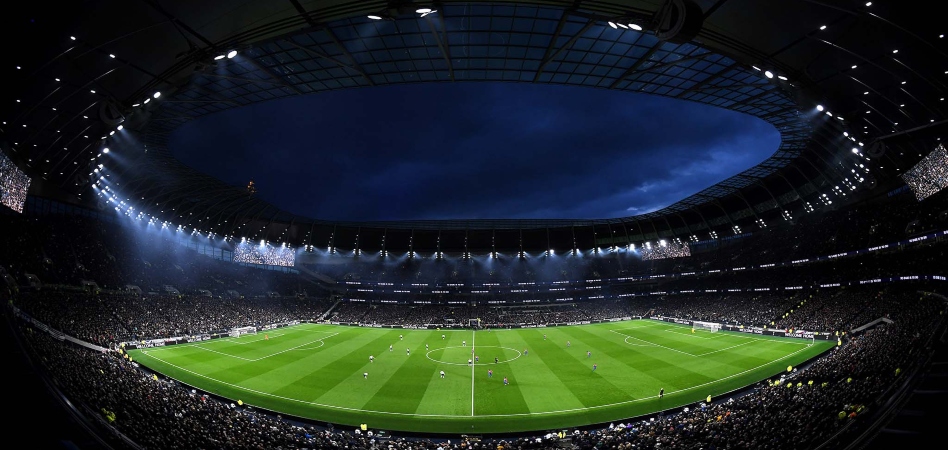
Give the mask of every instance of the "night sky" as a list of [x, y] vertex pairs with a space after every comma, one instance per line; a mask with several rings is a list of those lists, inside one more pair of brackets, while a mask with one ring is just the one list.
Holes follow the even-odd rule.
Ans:
[[253, 178], [260, 197], [292, 213], [318, 219], [371, 221], [376, 220], [527, 218], [606, 218], [630, 216], [660, 209], [757, 164], [776, 152], [780, 136], [772, 126], [757, 118], [696, 103], [655, 96], [568, 86], [503, 83], [438, 83], [351, 89], [271, 101], [213, 114], [181, 126], [168, 145], [177, 158], [199, 170], [242, 188]]

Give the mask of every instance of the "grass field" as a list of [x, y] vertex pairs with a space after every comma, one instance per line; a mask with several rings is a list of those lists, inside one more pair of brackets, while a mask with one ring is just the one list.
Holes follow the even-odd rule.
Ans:
[[[362, 422], [375, 429], [437, 433], [497, 433], [555, 429], [614, 421], [696, 403], [710, 395], [717, 396], [779, 374], [833, 347], [835, 342], [779, 338], [728, 332], [691, 331], [689, 327], [651, 320], [636, 320], [589, 325], [488, 331], [455, 330], [447, 331], [367, 328], [312, 324], [305, 324], [249, 335], [174, 346], [129, 351], [134, 360], [153, 370], [199, 389], [256, 407], [314, 420], [356, 426]], [[472, 351], [479, 361], [469, 366]], [[657, 396], [664, 387], [664, 398]]]

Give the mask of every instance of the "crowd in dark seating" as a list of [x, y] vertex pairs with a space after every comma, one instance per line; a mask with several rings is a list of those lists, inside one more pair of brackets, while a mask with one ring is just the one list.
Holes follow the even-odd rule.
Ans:
[[[769, 325], [792, 307], [801, 301], [802, 294], [790, 292], [775, 293], [743, 293], [690, 295], [686, 294], [666, 296], [657, 301], [653, 310], [653, 315], [681, 318], [732, 325], [740, 325], [761, 327]], [[822, 328], [818, 331], [832, 330], [833, 328]]]
[[[945, 301], [921, 291], [945, 292], [941, 285], [918, 282], [813, 289], [818, 283], [924, 273], [944, 275], [944, 244], [938, 243], [819, 263], [700, 276], [682, 276], [683, 272], [778, 261], [861, 248], [900, 239], [941, 227], [937, 202], [911, 203], [898, 195], [873, 207], [873, 215], [850, 209], [824, 212], [797, 219], [803, 226], [773, 226], [749, 236], [695, 247], [695, 257], [653, 261], [615, 258], [572, 259], [552, 269], [516, 262], [494, 269], [465, 269], [464, 263], [343, 264], [311, 268], [341, 280], [418, 280], [426, 283], [463, 282], [578, 280], [643, 274], [674, 274], [667, 278], [602, 286], [609, 298], [556, 302], [552, 293], [532, 304], [490, 303], [494, 300], [523, 300], [536, 294], [483, 296], [474, 301], [447, 303], [451, 295], [416, 295], [413, 302], [382, 303], [389, 294], [365, 295], [366, 301], [339, 301], [321, 284], [302, 273], [251, 268], [199, 255], [194, 248], [160, 245], [123, 232], [120, 226], [76, 217], [10, 218], [10, 231], [0, 236], [0, 266], [11, 293], [0, 297], [37, 320], [78, 339], [112, 349], [121, 342], [210, 333], [247, 325], [260, 326], [303, 319], [416, 326], [435, 324], [468, 326], [475, 319], [483, 326], [577, 322], [623, 317], [670, 317], [732, 324], [843, 333], [841, 345], [810, 363], [734, 395], [654, 417], [630, 419], [621, 424], [522, 437], [444, 439], [372, 435], [291, 420], [199, 392], [153, 374], [114, 351], [97, 352], [51, 336], [20, 321], [20, 334], [34, 357], [68, 399], [144, 448], [221, 449], [302, 448], [395, 449], [535, 449], [565, 446], [580, 449], [672, 448], [676, 449], [749, 448], [762, 449], [815, 448], [845, 428], [850, 435], [865, 426], [899, 381], [921, 363], [935, 329], [944, 327]], [[808, 287], [793, 291], [687, 294], [615, 297], [624, 293], [707, 288], [754, 287], [761, 284]], [[43, 285], [32, 285], [25, 274], [35, 274]], [[175, 285], [179, 293], [164, 292], [163, 285]], [[126, 289], [127, 285], [138, 285], [142, 292]], [[80, 286], [91, 279], [98, 287]], [[814, 238], [814, 226], [824, 232]]]
[[[491, 265], [478, 264], [470, 259], [432, 260], [428, 257], [394, 263], [368, 258], [348, 264], [322, 264], [312, 261], [304, 263], [312, 270], [339, 280], [354, 280], [380, 282], [403, 282], [407, 280], [442, 284], [455, 282], [467, 284], [529, 282], [623, 277], [631, 275], [668, 274], [776, 263], [829, 255], [897, 242], [919, 235], [948, 229], [948, 222], [943, 214], [948, 194], [947, 189], [919, 203], [909, 192], [835, 210], [821, 210], [800, 214], [792, 220], [769, 224], [766, 228], [756, 228], [735, 236], [722, 235], [716, 240], [702, 235], [697, 243], [689, 241], [688, 236], [678, 236], [684, 242], [691, 242], [691, 257], [646, 261], [623, 252], [612, 252], [604, 247], [599, 257], [570, 258], [565, 256], [553, 259], [545, 265], [542, 261], [526, 264], [510, 254], [493, 260]], [[882, 269], [892, 266], [883, 264]]]
[[481, 327], [501, 327], [509, 325], [562, 323], [596, 320], [644, 315], [649, 310], [645, 304], [636, 304], [626, 301], [610, 299], [606, 300], [586, 300], [581, 303], [572, 302], [519, 305], [489, 305], [480, 304], [473, 306], [466, 304], [426, 305], [414, 305], [344, 301], [330, 313], [330, 320], [336, 322], [417, 326], [435, 325], [440, 326], [468, 326], [474, 321]]
[[203, 289], [219, 294], [231, 290], [246, 296], [264, 295], [273, 291], [285, 296], [305, 292], [311, 295], [327, 295], [325, 286], [294, 271], [265, 270], [232, 263], [221, 254], [215, 257], [203, 255], [212, 252], [209, 247], [199, 247], [208, 239], [195, 237], [174, 239], [156, 232], [145, 232], [115, 223], [79, 216], [49, 216], [45, 217], [7, 216], [4, 220], [4, 233], [0, 234], [0, 263], [20, 284], [28, 284], [26, 274], [35, 275], [43, 285], [79, 285], [84, 281], [92, 282], [101, 289], [121, 290], [134, 285], [144, 292], [162, 293], [165, 285], [173, 286], [180, 292], [191, 292]]
[[511, 325], [569, 323], [625, 317], [664, 316], [736, 325], [815, 331], [845, 331], [882, 317], [888, 317], [901, 303], [885, 292], [899, 292], [896, 288], [884, 288], [860, 287], [784, 292], [709, 294], [686, 294], [524, 305], [414, 305], [336, 301], [330, 298], [274, 297], [231, 298], [199, 295], [150, 296], [127, 292], [115, 293], [92, 293], [77, 289], [26, 291], [16, 297], [14, 305], [30, 316], [68, 335], [105, 347], [113, 347], [121, 342], [199, 335], [248, 326], [258, 327], [295, 321], [327, 320], [336, 322], [423, 327], [428, 326], [470, 326], [473, 320], [480, 327], [502, 327]]
[[112, 347], [122, 342], [196, 335], [229, 330], [237, 327], [281, 324], [297, 320], [317, 320], [332, 304], [330, 298], [271, 297], [231, 298], [188, 294], [169, 296], [139, 295], [131, 292], [111, 293], [91, 293], [80, 289], [64, 290], [45, 289], [37, 291], [27, 291], [18, 295], [14, 304], [28, 315], [68, 335], [105, 347]]
[[[793, 448], [814, 448], [847, 424], [874, 410], [897, 379], [917, 365], [936, 326], [943, 326], [945, 303], [941, 298], [920, 294], [913, 289], [867, 291], [864, 302], [841, 301], [840, 295], [827, 296], [825, 301], [806, 300], [822, 311], [835, 302], [833, 315], [852, 319], [866, 309], [892, 320], [851, 336], [846, 343], [817, 360], [782, 377], [764, 381], [743, 395], [690, 406], [685, 410], [599, 429], [572, 430], [564, 440], [555, 434], [542, 433], [531, 437], [445, 440], [408, 437], [375, 436], [289, 420], [197, 392], [168, 379], [158, 378], [112, 351], [98, 352], [72, 345], [35, 330], [22, 332], [32, 349], [68, 398], [94, 412], [143, 448], [222, 449], [297, 448], [414, 449], [550, 448], [564, 443], [576, 449], [623, 448], [741, 448], [784, 449], [792, 442]], [[714, 317], [722, 301], [708, 301], [702, 296], [676, 299], [668, 298], [649, 306], [657, 313]], [[738, 306], [730, 306], [728, 315], [753, 317], [761, 313], [757, 305], [761, 298], [746, 298], [734, 303], [751, 307], [745, 312]], [[775, 312], [798, 298], [762, 302]], [[801, 317], [810, 317], [809, 310], [801, 310]]]

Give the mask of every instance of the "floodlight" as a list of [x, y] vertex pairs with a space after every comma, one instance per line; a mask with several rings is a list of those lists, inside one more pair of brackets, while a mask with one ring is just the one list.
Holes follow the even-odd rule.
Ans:
[[632, 23], [629, 23], [628, 26], [630, 28], [637, 31], [642, 31], [643, 29], [640, 25]]
[[382, 17], [377, 15], [369, 15], [366, 17], [372, 20], [382, 20]]
[[432, 9], [430, 8], [420, 8], [416, 10], [416, 13], [421, 14], [426, 14], [432, 12]]
[[215, 61], [223, 59], [227, 56], [223, 54], [221, 54], [214, 57], [214, 59]]
[[230, 59], [234, 58], [237, 54], [237, 52], [236, 50], [232, 50], [227, 53], [227, 58]]
[[153, 98], [158, 99], [161, 95], [162, 94], [158, 91], [157, 91], [153, 94]]

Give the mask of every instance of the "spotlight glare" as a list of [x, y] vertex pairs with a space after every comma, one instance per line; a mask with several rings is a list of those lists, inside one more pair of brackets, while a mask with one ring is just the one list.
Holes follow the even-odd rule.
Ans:
[[765, 71], [765, 73], [764, 73], [767, 78], [771, 79], [775, 76], [774, 75], [771, 71]]
[[432, 9], [430, 8], [420, 8], [416, 10], [416, 13], [421, 14], [426, 14], [432, 12]]
[[382, 17], [377, 15], [368, 15], [367, 17], [372, 20], [382, 20]]
[[231, 50], [226, 55], [228, 59], [230, 59], [234, 58], [237, 54], [238, 52], [235, 50]]
[[227, 56], [223, 54], [221, 54], [214, 57], [214, 59], [215, 61], [223, 59]]
[[161, 95], [162, 94], [158, 91], [157, 91], [153, 94], [153, 98], [158, 99]]
[[642, 31], [643, 29], [640, 25], [632, 23], [631, 23], [627, 25], [630, 28], [637, 31]]

